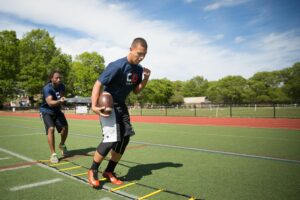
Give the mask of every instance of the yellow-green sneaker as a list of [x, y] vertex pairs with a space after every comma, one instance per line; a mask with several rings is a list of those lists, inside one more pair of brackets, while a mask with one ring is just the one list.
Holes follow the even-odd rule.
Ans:
[[61, 143], [59, 146], [59, 148], [63, 157], [68, 157], [69, 155], [69, 153], [65, 144], [62, 145]]
[[53, 163], [58, 163], [59, 161], [59, 160], [56, 153], [53, 153], [50, 157], [50, 162]]

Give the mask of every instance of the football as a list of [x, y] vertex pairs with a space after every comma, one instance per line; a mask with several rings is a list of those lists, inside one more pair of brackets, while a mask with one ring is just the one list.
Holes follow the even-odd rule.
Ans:
[[109, 116], [111, 114], [113, 107], [113, 99], [110, 93], [103, 91], [98, 100], [98, 106], [101, 107], [106, 107], [100, 111], [103, 115]]

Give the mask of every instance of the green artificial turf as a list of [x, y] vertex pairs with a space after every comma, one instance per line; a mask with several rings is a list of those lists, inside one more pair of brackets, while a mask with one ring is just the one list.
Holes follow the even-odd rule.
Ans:
[[[150, 193], [158, 189], [163, 189], [167, 191], [153, 196], [148, 199], [186, 199], [190, 196], [202, 199], [252, 199], [298, 199], [300, 192], [300, 131], [281, 129], [222, 127], [161, 124], [133, 123], [136, 134], [131, 140], [127, 150], [116, 169], [117, 175], [128, 183], [135, 182], [135, 185], [122, 189], [127, 194], [139, 197]], [[0, 172], [0, 191], [1, 199], [41, 199], [99, 199], [103, 198], [118, 199], [123, 198], [110, 192], [93, 189], [85, 183], [68, 178], [73, 174], [85, 172], [91, 166], [93, 152], [101, 140], [101, 133], [98, 121], [68, 120], [70, 128], [70, 134], [66, 143], [68, 148], [73, 156], [72, 163], [56, 167], [61, 169], [79, 165], [83, 168], [67, 171], [65, 176], [51, 170], [35, 165], [22, 169]], [[42, 121], [38, 118], [8, 117], [0, 117], [0, 148], [8, 150], [35, 160], [48, 159], [50, 154]], [[60, 177], [63, 181], [54, 184], [13, 192], [8, 189], [16, 186]], [[27, 162], [1, 151], [0, 158], [11, 157], [11, 159], [0, 160], [0, 168]], [[107, 161], [105, 159], [100, 168], [100, 172], [106, 167]], [[102, 183], [109, 187], [117, 187], [106, 182]], [[56, 134], [56, 143], [58, 143], [60, 135]]]

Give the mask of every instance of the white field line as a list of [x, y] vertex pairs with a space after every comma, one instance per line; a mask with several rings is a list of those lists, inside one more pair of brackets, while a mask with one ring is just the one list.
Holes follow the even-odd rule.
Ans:
[[[300, 142], [300, 140], [293, 139], [279, 138], [264, 137], [254, 136], [249, 136], [231, 135], [224, 135], [216, 134], [208, 133], [210, 134], [205, 133], [201, 133], [201, 135], [213, 136], [228, 137], [241, 138], [260, 139], [270, 140], [283, 141], [296, 142]], [[43, 132], [46, 130], [38, 128], [30, 127], [19, 125], [3, 125], [6, 126], [18, 128], [21, 128], [33, 130], [38, 130]], [[9, 120], [26, 121], [30, 121], [30, 119], [11, 119]], [[186, 124], [177, 124], [179, 125], [198, 126], [200, 125]], [[262, 127], [242, 127], [243, 128], [264, 128]], [[155, 132], [167, 132], [163, 130], [162, 130], [158, 130]], [[85, 125], [76, 124], [76, 126], [83, 126]], [[168, 125], [170, 123], [159, 123], [162, 124], [166, 124]], [[149, 123], [139, 122], [140, 123], [148, 124]], [[181, 133], [186, 133], [185, 131], [181, 131]], [[95, 127], [99, 127], [99, 125], [95, 125]], [[212, 126], [210, 125], [202, 125], [205, 126]], [[242, 128], [240, 127], [238, 127], [238, 128]], [[1, 121], [1, 117], [0, 119]], [[8, 117], [7, 119], [9, 119]]]
[[[295, 160], [285, 159], [273, 157], [263, 156], [259, 156], [255, 155], [238, 153], [222, 151], [212, 150], [205, 149], [199, 148], [188, 147], [173, 145], [169, 145], [152, 143], [133, 141], [129, 141], [132, 143], [140, 144], [144, 144], [152, 146], [164, 147], [169, 148], [180, 149], [196, 151], [212, 153], [227, 155], [245, 157], [252, 158], [256, 158], [261, 159], [278, 161], [294, 163], [300, 164], [300, 162], [299, 160]], [[68, 134], [70, 135], [79, 136], [77, 137], [96, 138], [100, 138], [100, 136], [94, 136], [90, 135], [80, 134], [73, 132], [72, 134]]]
[[[198, 133], [201, 135], [210, 136], [214, 137], [215, 136], [220, 137], [218, 136], [222, 137], [226, 137], [241, 138], [259, 139], [271, 140], [280, 141], [298, 142], [300, 142], [300, 140], [294, 139], [279, 138], [263, 137], [257, 136], [237, 135], [226, 135], [228, 134], [224, 135], [211, 133]], [[156, 130], [156, 133], [160, 132], [164, 133], [168, 131], [162, 130]], [[190, 133], [186, 131], [180, 131], [180, 133], [184, 134], [186, 133]]]
[[263, 156], [259, 156], [255, 155], [238, 153], [222, 151], [212, 150], [198, 148], [186, 147], [178, 146], [174, 145], [156, 144], [144, 142], [140, 142], [132, 141], [132, 143], [143, 144], [152, 146], [165, 147], [178, 149], [182, 149], [195, 151], [199, 151], [203, 152], [219, 154], [235, 156], [253, 158], [268, 160], [279, 161], [285, 162], [294, 163], [300, 164], [300, 162], [299, 160], [295, 160], [285, 159], [273, 157]]
[[[227, 135], [213, 134], [201, 133], [201, 135], [214, 136], [226, 137], [241, 138], [259, 139], [271, 140], [280, 141], [296, 142], [300, 142], [300, 140], [293, 139], [279, 138], [262, 137], [256, 136], [247, 136], [231, 135]], [[28, 127], [20, 125], [6, 125], [6, 126], [18, 128], [22, 128], [26, 129], [33, 130], [41, 131], [43, 133], [45, 130], [41, 128]], [[167, 132], [163, 130], [162, 130], [158, 130], [155, 132]], [[193, 126], [197, 126], [199, 125], [195, 125], [187, 124], [186, 125]], [[187, 132], [181, 131], [181, 133], [185, 133]], [[76, 133], [75, 133], [72, 135], [76, 135]], [[180, 125], [184, 125], [186, 124], [182, 124]], [[250, 128], [252, 127], [248, 127], [246, 128]], [[92, 136], [90, 137], [94, 137], [96, 136]], [[254, 127], [253, 127], [251, 128], [256, 128]], [[2, 137], [7, 137], [5, 136], [4, 136]], [[24, 119], [23, 121], [25, 121]], [[27, 119], [26, 121], [28, 121]], [[78, 135], [80, 135], [79, 133]], [[17, 134], [16, 136], [18, 136]]]
[[28, 165], [25, 166], [13, 167], [12, 168], [0, 169], [0, 172], [8, 171], [20, 169], [31, 167]]
[[23, 185], [14, 187], [9, 189], [11, 191], [15, 191], [27, 189], [35, 187], [43, 186], [46, 185], [51, 184], [62, 181], [64, 179], [58, 178], [55, 179], [47, 180], [46, 181], [38, 182], [30, 184]]
[[[278, 161], [284, 162], [295, 163], [300, 164], [300, 162], [299, 160], [295, 160], [285, 159], [273, 157], [263, 156], [259, 156], [250, 154], [246, 154], [230, 152], [214, 150], [211, 150], [200, 148], [187, 147], [174, 145], [170, 145], [153, 143], [144, 142], [134, 141], [130, 141], [130, 143], [141, 144], [152, 146], [168, 148], [179, 149], [195, 151], [211, 153], [220, 154], [226, 155], [243, 157], [260, 159]], [[70, 134], [72, 135], [81, 137], [94, 138], [98, 138], [100, 137], [81, 134]]]
[[0, 160], [4, 160], [11, 159], [11, 157], [4, 157], [0, 158]]
[[28, 134], [22, 134], [8, 135], [0, 136], [0, 138], [13, 137], [27, 136], [38, 135], [43, 135], [40, 133], [32, 133]]
[[[36, 165], [41, 167], [47, 169], [64, 176], [76, 181], [77, 181], [86, 185], [89, 185], [87, 181], [84, 181], [75, 177], [69, 175], [59, 171], [46, 165], [39, 163], [36, 164]], [[138, 199], [138, 197], [122, 191], [117, 192], [113, 193], [109, 192], [112, 188], [104, 185], [103, 187], [104, 189], [103, 191], [107, 192], [111, 194], [117, 195], [118, 197], [122, 197], [125, 199]], [[10, 155], [16, 157], [25, 161], [32, 162], [36, 162], [36, 160], [34, 160], [28, 157], [22, 155], [0, 147], [0, 151], [1, 151]], [[126, 198], [126, 196], [128, 197], [130, 198]]]

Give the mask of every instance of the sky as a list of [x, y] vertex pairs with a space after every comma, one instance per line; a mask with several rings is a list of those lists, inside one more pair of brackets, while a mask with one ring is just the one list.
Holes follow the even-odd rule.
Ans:
[[261, 71], [273, 71], [290, 67], [296, 62], [300, 62], [300, 0], [294, 0], [146, 0], [11, 0], [0, 0], [0, 30], [14, 30], [20, 40], [29, 31], [39, 28], [47, 30], [55, 40], [56, 45], [63, 53], [70, 54], [73, 58], [84, 52], [96, 52], [105, 57], [105, 65], [115, 60], [126, 56], [129, 52], [130, 44], [135, 37], [144, 37], [148, 43], [148, 54], [141, 64], [152, 70], [151, 79], [157, 79], [166, 78], [173, 81], [178, 80], [185, 81], [197, 76], [201, 76], [210, 81], [215, 81], [230, 75], [238, 75], [248, 78]]

